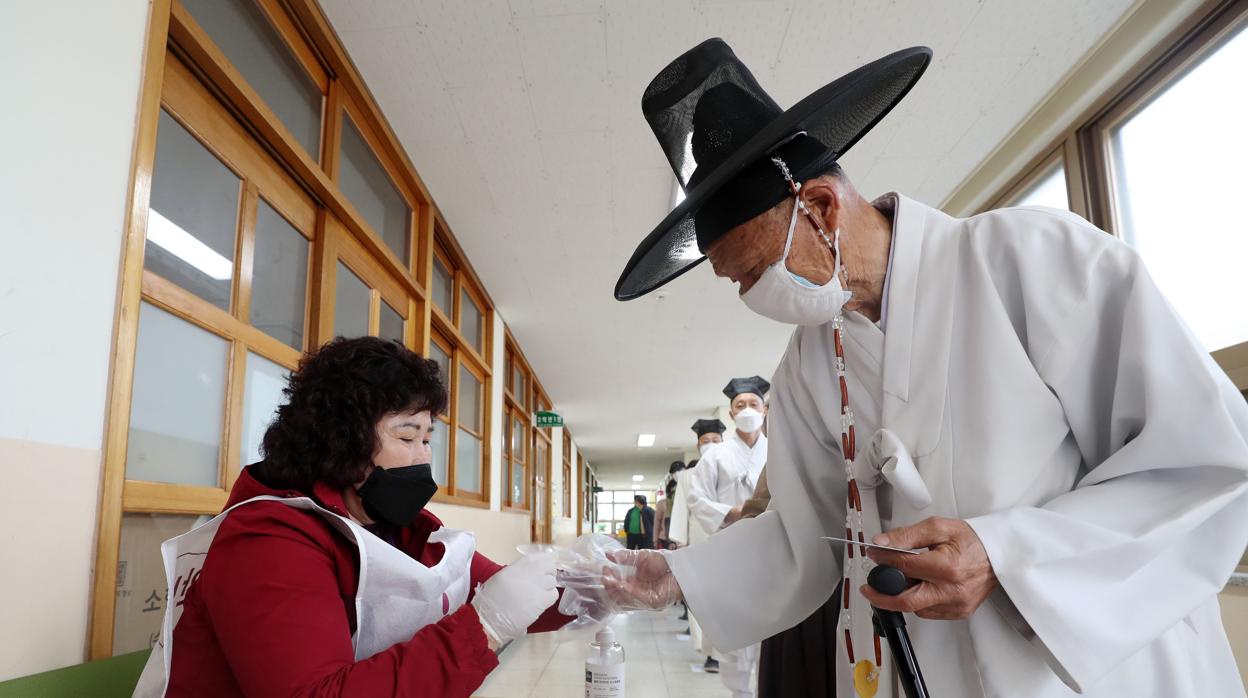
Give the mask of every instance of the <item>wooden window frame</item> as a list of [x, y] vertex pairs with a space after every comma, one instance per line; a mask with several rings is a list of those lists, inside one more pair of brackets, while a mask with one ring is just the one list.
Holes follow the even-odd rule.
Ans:
[[[425, 354], [439, 329], [452, 345], [450, 391], [457, 389], [458, 366], [466, 362], [483, 381], [482, 493], [477, 497], [438, 495], [441, 501], [487, 508], [490, 486], [491, 355], [493, 340], [493, 303], [316, 0], [253, 0], [323, 94], [318, 157], [309, 154], [178, 0], [152, 0], [145, 45], [130, 178], [126, 199], [122, 261], [110, 372], [98, 530], [87, 645], [90, 660], [111, 657], [115, 607], [115, 581], [123, 516], [128, 512], [201, 514], [219, 511], [239, 470], [243, 366], [249, 351], [292, 369], [302, 353], [248, 324], [253, 246], [241, 231], [253, 230], [260, 197], [310, 240], [303, 350], [327, 340], [332, 327], [335, 264], [339, 258], [371, 287], [369, 331], [378, 331], [380, 302], [388, 302], [404, 319], [404, 342]], [[232, 342], [228, 357], [220, 488], [197, 487], [125, 480], [125, 463], [138, 334], [138, 311], [145, 301]], [[224, 311], [142, 268], [159, 118], [166, 103], [181, 101], [191, 106], [171, 108], [169, 113], [230, 168], [242, 179], [230, 310]], [[334, 179], [343, 114], [349, 114], [411, 209], [411, 258], [400, 261], [347, 200]], [[457, 267], [456, 303], [463, 284], [482, 310], [484, 329], [482, 350], [467, 350], [453, 321], [439, 323], [426, 294], [435, 245], [442, 245]], [[242, 138], [250, 144], [242, 155], [218, 152], [221, 138]], [[448, 479], [454, 477], [454, 428], [448, 427]], [[170, 89], [166, 85], [170, 72], [183, 81]]]
[[[1206, 5], [1165, 38], [1046, 148], [993, 196], [988, 199], [991, 204], [979, 210], [991, 209], [1019, 191], [1059, 154], [1063, 158], [1071, 209], [1111, 235], [1122, 235], [1114, 195], [1114, 172], [1111, 164], [1109, 134], [1114, 127], [1149, 105], [1154, 97], [1182, 78], [1205, 58], [1217, 50], [1238, 30], [1248, 31], [1248, 0], [1214, 0]], [[1248, 341], [1211, 352], [1211, 356], [1241, 392], [1248, 394]]]
[[1067, 191], [1067, 207], [1074, 212], [1080, 204], [1072, 193], [1071, 170], [1068, 164], [1068, 159], [1064, 144], [1054, 149], [1046, 152], [1027, 165], [1021, 173], [1010, 181], [984, 210], [990, 210], [1010, 205], [1035, 185], [1056, 166], [1062, 167]]
[[561, 487], [562, 491], [561, 514], [565, 520], [572, 518], [574, 509], [572, 505], [573, 483], [574, 474], [572, 468], [571, 452], [572, 442], [570, 433], [565, 425], [563, 430], [562, 463], [562, 478]]
[[[504, 405], [508, 416], [519, 420], [524, 428], [525, 453], [521, 462], [523, 501], [522, 506], [516, 506], [511, 503], [510, 493], [515, 484], [510, 466], [502, 475], [505, 493], [502, 503], [502, 509], [508, 511], [530, 513], [533, 503], [531, 484], [534, 474], [532, 467], [534, 457], [532, 433], [533, 426], [531, 413], [529, 409], [533, 380], [532, 371], [512, 335], [508, 331], [504, 337], [505, 345], [504, 367], [507, 374], [503, 377]], [[517, 368], [525, 377], [525, 384], [523, 394], [518, 395], [513, 391], [512, 376]], [[507, 426], [507, 439], [511, 439], [511, 422]]]

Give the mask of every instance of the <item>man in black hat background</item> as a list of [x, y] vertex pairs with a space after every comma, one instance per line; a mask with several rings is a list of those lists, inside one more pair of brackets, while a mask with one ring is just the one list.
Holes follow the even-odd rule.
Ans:
[[[905, 612], [917, 656], [932, 695], [993, 696], [1245, 695], [1220, 621], [1217, 596], [1248, 542], [1248, 406], [1162, 296], [1135, 251], [1070, 213], [1046, 209], [1009, 209], [960, 220], [893, 192], [870, 202], [858, 192], [836, 162], [910, 91], [930, 62], [931, 50], [920, 47], [896, 52], [837, 79], [782, 111], [722, 40], [707, 40], [669, 64], [648, 86], [641, 106], [687, 196], [640, 244], [615, 286], [620, 301], [640, 297], [710, 259], [716, 275], [732, 280], [748, 309], [797, 328], [772, 382], [768, 479], [773, 508], [728, 527], [701, 544], [673, 552], [616, 555], [637, 570], [627, 581], [607, 575], [606, 586], [621, 607], [661, 607], [683, 596], [717, 647], [743, 647], [799, 623], [845, 583], [836, 661], [837, 696], [900, 696], [894, 664], [871, 627], [871, 606]], [[894, 598], [865, 586], [866, 573], [876, 562], [896, 566], [915, 584]], [[916, 556], [824, 542], [825, 535], [918, 550]]]

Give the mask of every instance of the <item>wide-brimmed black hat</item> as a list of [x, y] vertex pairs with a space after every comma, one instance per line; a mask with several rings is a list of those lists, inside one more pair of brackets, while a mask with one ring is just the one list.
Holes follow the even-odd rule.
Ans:
[[685, 192], [685, 199], [640, 243], [617, 282], [614, 294], [617, 300], [635, 299], [665, 284], [704, 260], [704, 249], [730, 229], [770, 209], [791, 194], [788, 185], [768, 156], [781, 156], [798, 182], [826, 171], [909, 92], [929, 64], [932, 54], [926, 46], [901, 50], [859, 68], [822, 87], [787, 110], [781, 110], [721, 38], [704, 41], [672, 62], [651, 81], [642, 98], [642, 110]]
[[770, 383], [759, 376], [754, 376], [746, 378], [732, 378], [722, 391], [730, 400], [743, 393], [751, 393], [763, 398], [770, 389]]
[[721, 434], [726, 431], [725, 425], [718, 419], [697, 419], [691, 428], [699, 438], [706, 433], [714, 433]]

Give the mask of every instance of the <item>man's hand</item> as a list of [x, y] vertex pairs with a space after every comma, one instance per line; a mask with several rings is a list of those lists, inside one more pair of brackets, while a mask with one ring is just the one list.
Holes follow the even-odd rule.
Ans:
[[723, 523], [721, 527], [725, 527], [741, 519], [743, 512], [743, 506], [734, 506], [725, 516]]
[[632, 568], [631, 576], [607, 565], [604, 570], [603, 584], [616, 611], [643, 610], [660, 610], [682, 599], [680, 588], [665, 558], [661, 553], [651, 550], [617, 550], [607, 554], [610, 560], [625, 568]]
[[896, 596], [886, 596], [863, 584], [861, 592], [871, 604], [881, 609], [913, 613], [923, 619], [958, 620], [970, 617], [998, 584], [985, 549], [972, 528], [963, 520], [931, 517], [915, 525], [896, 529], [873, 537], [872, 543], [908, 549], [928, 547], [928, 552], [912, 555], [868, 548], [867, 555], [876, 562], [897, 567], [906, 577], [921, 582]]

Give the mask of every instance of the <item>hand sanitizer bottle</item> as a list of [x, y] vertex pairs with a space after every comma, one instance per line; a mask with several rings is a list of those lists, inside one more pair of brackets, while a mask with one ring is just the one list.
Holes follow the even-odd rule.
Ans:
[[623, 647], [616, 642], [613, 630], [608, 626], [596, 632], [595, 641], [590, 644], [590, 653], [585, 663], [585, 698], [625, 698], [625, 657]]

